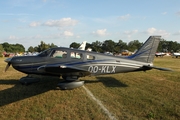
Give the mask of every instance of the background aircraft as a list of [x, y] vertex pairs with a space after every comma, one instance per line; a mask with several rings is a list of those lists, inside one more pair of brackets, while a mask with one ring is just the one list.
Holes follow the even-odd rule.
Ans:
[[27, 84], [39, 81], [37, 80], [39, 79], [31, 77], [32, 74], [41, 75], [46, 75], [62, 77], [65, 81], [59, 83], [58, 86], [62, 89], [73, 89], [82, 86], [84, 83], [84, 81], [78, 81], [78, 77], [84, 77], [88, 75], [92, 75], [109, 74], [121, 73], [137, 71], [144, 71], [154, 69], [168, 71], [171, 69], [161, 68], [153, 66], [153, 62], [154, 58], [159, 42], [161, 38], [160, 36], [150, 36], [147, 40], [138, 51], [134, 54], [130, 56], [125, 57], [115, 56], [106, 55], [101, 53], [91, 52], [83, 50], [74, 49], [61, 47], [53, 48], [44, 51], [36, 56], [21, 56], [10, 58], [8, 58], [4, 61], [8, 63], [5, 69], [6, 72], [8, 68], [12, 64], [13, 68], [21, 72], [28, 74], [28, 76], [20, 79], [20, 83]]
[[166, 55], [166, 53], [160, 52], [154, 54], [156, 55], [154, 56], [158, 57], [162, 57]]
[[81, 50], [85, 50], [86, 45], [86, 41], [83, 41], [78, 49]]
[[173, 53], [172, 56], [177, 58], [180, 57], [180, 53]]

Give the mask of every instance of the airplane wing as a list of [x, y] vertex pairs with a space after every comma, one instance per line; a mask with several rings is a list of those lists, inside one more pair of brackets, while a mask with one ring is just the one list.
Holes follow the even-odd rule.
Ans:
[[45, 65], [41, 66], [38, 68], [36, 69], [41, 72], [54, 73], [59, 74], [68, 73], [79, 72], [83, 73], [90, 74], [90, 72], [86, 70], [81, 68], [68, 65], [64, 65], [60, 64], [62, 65], [57, 64], [55, 65]]

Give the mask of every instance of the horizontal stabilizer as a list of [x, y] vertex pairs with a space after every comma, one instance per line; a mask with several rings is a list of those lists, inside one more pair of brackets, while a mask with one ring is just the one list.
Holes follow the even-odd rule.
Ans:
[[173, 71], [173, 70], [168, 68], [164, 68], [153, 66], [143, 66], [144, 68], [149, 69], [155, 69], [163, 71]]

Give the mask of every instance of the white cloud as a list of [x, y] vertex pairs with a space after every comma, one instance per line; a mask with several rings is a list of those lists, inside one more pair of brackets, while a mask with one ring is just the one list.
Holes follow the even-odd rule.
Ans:
[[165, 15], [168, 13], [166, 12], [161, 13], [164, 15]]
[[169, 33], [165, 30], [158, 30], [158, 32], [156, 32], [164, 37], [169, 37], [170, 33]]
[[93, 31], [93, 34], [99, 36], [103, 36], [107, 35], [107, 32], [106, 31], [108, 30], [104, 29], [99, 29], [101, 30]]
[[11, 40], [18, 40], [19, 38], [13, 35], [10, 35], [9, 38]]
[[180, 31], [177, 32], [172, 35], [180, 35]]
[[73, 26], [77, 24], [79, 22], [76, 20], [74, 20], [70, 18], [63, 18], [59, 20], [50, 20], [44, 23], [43, 25], [51, 27], [64, 27]]
[[35, 35], [34, 37], [33, 35], [31, 39], [44, 39], [44, 37], [40, 35]]
[[121, 19], [119, 20], [126, 20], [130, 18], [130, 14], [127, 14], [123, 16], [118, 17]]
[[148, 28], [146, 32], [151, 35], [152, 34], [154, 34], [157, 30], [154, 28]]
[[40, 22], [33, 22], [28, 25], [31, 27], [36, 27], [40, 25]]
[[180, 16], [180, 12], [179, 10], [176, 14], [179, 16]]
[[69, 36], [73, 36], [74, 34], [72, 32], [68, 31], [64, 31], [63, 35], [68, 37]]
[[77, 35], [76, 38], [81, 38], [81, 36]]
[[124, 31], [125, 34], [130, 35], [134, 34], [138, 32], [138, 30], [133, 30], [131, 31]]
[[139, 32], [137, 31], [139, 30], [134, 30], [130, 31], [124, 31], [124, 34], [126, 34], [128, 38], [131, 38], [132, 35]]
[[169, 37], [170, 33], [169, 33], [165, 30], [156, 30], [158, 29], [151, 27], [153, 28], [149, 28], [144, 32], [147, 33], [149, 35], [161, 35], [163, 37], [167, 37], [165, 38]]

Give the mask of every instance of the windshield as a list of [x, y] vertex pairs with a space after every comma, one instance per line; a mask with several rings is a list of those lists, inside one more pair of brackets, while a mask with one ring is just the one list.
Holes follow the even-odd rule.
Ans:
[[46, 50], [38, 54], [37, 56], [42, 57], [46, 57], [51, 53], [51, 49], [47, 49], [49, 50]]

